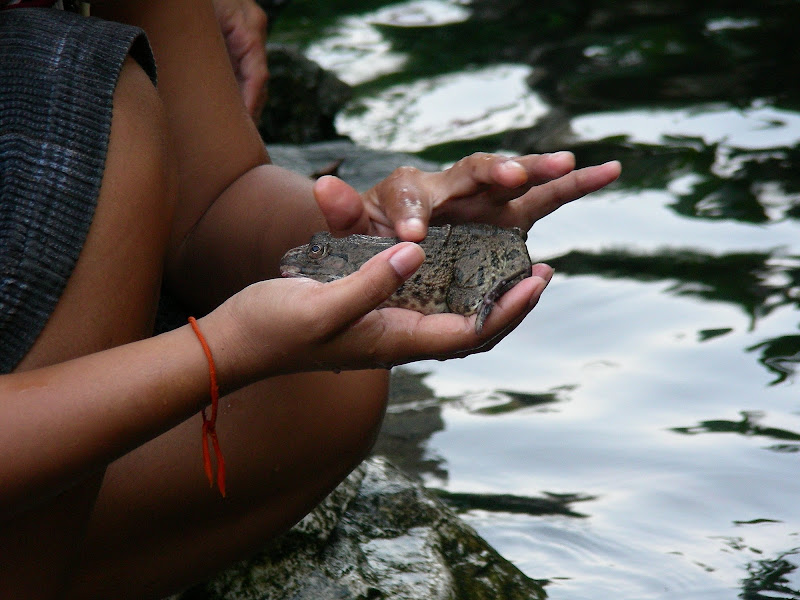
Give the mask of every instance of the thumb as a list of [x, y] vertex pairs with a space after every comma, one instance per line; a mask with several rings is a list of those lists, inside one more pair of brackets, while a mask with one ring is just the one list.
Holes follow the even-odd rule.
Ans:
[[364, 208], [360, 194], [351, 186], [337, 177], [328, 175], [320, 178], [314, 183], [313, 192], [318, 205], [326, 220], [332, 234], [338, 237], [348, 235], [352, 233], [366, 233], [369, 217]]
[[344, 278], [327, 284], [328, 289], [335, 295], [330, 300], [332, 306], [338, 306], [338, 320], [344, 327], [351, 324], [379, 306], [392, 295], [403, 282], [420, 267], [425, 258], [425, 254], [421, 247], [414, 243], [404, 242], [395, 245], [374, 256], [356, 272]]

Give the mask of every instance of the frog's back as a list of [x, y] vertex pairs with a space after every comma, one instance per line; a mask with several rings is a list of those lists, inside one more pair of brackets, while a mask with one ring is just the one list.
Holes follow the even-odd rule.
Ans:
[[511, 287], [531, 274], [531, 262], [526, 245], [524, 233], [518, 229], [507, 229], [481, 224], [469, 224], [456, 228], [451, 234], [451, 243], [460, 248], [457, 258], [454, 263], [452, 280], [449, 288], [448, 301], [451, 311], [463, 314], [480, 313], [484, 312], [483, 318], [487, 317], [495, 300]]
[[[480, 332], [483, 322], [491, 311], [495, 300], [513, 285], [531, 273], [531, 261], [526, 248], [524, 233], [517, 229], [506, 229], [484, 224], [465, 224], [429, 228], [428, 235], [420, 244], [426, 254], [426, 259], [420, 268], [382, 306], [407, 308], [426, 314], [450, 312], [466, 315], [477, 313], [476, 330]], [[355, 271], [372, 256], [399, 241], [394, 238], [381, 238], [359, 235], [336, 239], [325, 233], [315, 234], [308, 245], [289, 251], [282, 262], [282, 273], [286, 276], [308, 276], [323, 282], [343, 277]]]

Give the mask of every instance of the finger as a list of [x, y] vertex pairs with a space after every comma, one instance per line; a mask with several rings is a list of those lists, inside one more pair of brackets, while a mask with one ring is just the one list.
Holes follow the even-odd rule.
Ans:
[[545, 264], [538, 264], [533, 266], [531, 276], [522, 280], [500, 298], [498, 300], [484, 325], [485, 326], [493, 318], [500, 320], [500, 325], [494, 325], [493, 329], [495, 333], [489, 335], [488, 343], [481, 346], [488, 348], [493, 346], [503, 337], [517, 326], [537, 304], [540, 297], [552, 278], [553, 269]]
[[[396, 365], [426, 359], [436, 359], [440, 360], [465, 356], [493, 347], [522, 321], [535, 305], [547, 285], [552, 269], [544, 265], [537, 275], [527, 278], [506, 293], [497, 304], [484, 325], [483, 332], [479, 336], [475, 330], [475, 316], [469, 318], [449, 313], [425, 315], [402, 309], [384, 309], [371, 314], [362, 322], [363, 326], [378, 329], [384, 342], [373, 344], [378, 350], [374, 353], [381, 364]], [[382, 319], [377, 325], [376, 319]]]
[[355, 233], [367, 233], [369, 225], [369, 215], [365, 210], [361, 196], [355, 189], [337, 177], [328, 175], [320, 178], [314, 183], [313, 192], [318, 205], [327, 222], [330, 232], [335, 236], [340, 237]]
[[[451, 356], [451, 358], [461, 358], [473, 354], [486, 352], [491, 350], [520, 324], [537, 305], [552, 276], [552, 269], [545, 265], [541, 265], [549, 271], [543, 275], [534, 275], [524, 280], [507, 293], [497, 304], [490, 315], [490, 319], [500, 319], [502, 324], [500, 329], [492, 333], [484, 325], [485, 333], [480, 337], [484, 340], [475, 347]], [[493, 325], [497, 329], [496, 321]], [[516, 294], [521, 296], [515, 299]]]
[[393, 246], [375, 256], [368, 261], [354, 274], [326, 285], [325, 293], [330, 294], [328, 304], [336, 307], [336, 331], [348, 326], [379, 306], [393, 294], [397, 289], [424, 261], [425, 254], [421, 247], [412, 243], [401, 243]]
[[453, 195], [465, 195], [475, 193], [480, 184], [512, 189], [526, 185], [531, 186], [540, 184], [562, 176], [575, 168], [575, 156], [570, 152], [564, 151], [551, 154], [537, 155], [529, 155], [513, 158], [495, 154], [476, 153], [459, 161], [449, 169], [441, 173], [443, 182], [453, 191]]
[[421, 241], [427, 233], [427, 228], [431, 213], [431, 205], [433, 201], [430, 188], [426, 184], [429, 179], [430, 174], [413, 167], [404, 166], [396, 169], [389, 176], [368, 192], [367, 197], [374, 206], [381, 207], [383, 213], [397, 236], [401, 239], [411, 241]]
[[[529, 292], [527, 309], [513, 320], [501, 330], [500, 335], [496, 335], [490, 338], [490, 342], [486, 349], [493, 347], [497, 342], [492, 340], [498, 341], [517, 326], [537, 304], [542, 294], [551, 281], [554, 272], [553, 268], [546, 264], [542, 263], [533, 265], [530, 277], [531, 281], [524, 280], [521, 282], [526, 284], [514, 293], [524, 293]], [[499, 299], [495, 307], [499, 307], [500, 312], [506, 309], [507, 303], [513, 301], [513, 295], [507, 298], [509, 291]], [[537, 279], [543, 280], [544, 284], [542, 285]], [[525, 289], [530, 286], [530, 290]], [[515, 287], [519, 287], [519, 283]]]
[[532, 266], [531, 272], [531, 276], [537, 276], [543, 279], [549, 283], [554, 273], [554, 269], [548, 265], [544, 263], [537, 263]]
[[502, 155], [482, 153], [475, 153], [467, 157], [461, 159], [448, 169], [440, 173], [433, 174], [434, 184], [440, 185], [442, 189], [447, 191], [449, 197], [465, 196], [476, 193], [480, 188], [486, 185], [498, 185], [508, 188], [514, 188], [526, 184], [529, 178], [528, 168], [516, 160]]
[[266, 101], [266, 86], [269, 74], [267, 69], [266, 56], [264, 52], [254, 48], [254, 49], [243, 56], [240, 64], [242, 81], [241, 84], [242, 94], [245, 105], [250, 115], [255, 119], [257, 119]]
[[531, 224], [554, 211], [565, 204], [603, 188], [617, 179], [622, 171], [619, 161], [611, 161], [606, 163], [573, 171], [559, 178], [532, 189], [524, 195], [512, 202], [511, 208]]
[[528, 175], [528, 183], [532, 185], [538, 185], [561, 177], [574, 170], [576, 163], [574, 153], [567, 151], [560, 151], [551, 154], [535, 155], [528, 155], [518, 157], [514, 160], [524, 167]]
[[575, 165], [574, 155], [568, 151], [544, 155], [529, 155], [511, 159], [500, 155], [476, 153], [460, 161], [444, 172], [429, 175], [428, 185], [434, 199], [431, 204], [437, 219], [460, 222], [485, 218], [499, 209], [504, 211], [507, 203], [522, 196], [535, 186], [563, 176], [573, 170]]
[[247, 49], [241, 60], [242, 72], [245, 80], [246, 94], [246, 105], [252, 117], [257, 118], [266, 102], [267, 89], [266, 87], [269, 75], [267, 64], [267, 54], [266, 47], [268, 20], [265, 11], [252, 2], [248, 7], [245, 18], [248, 41]]

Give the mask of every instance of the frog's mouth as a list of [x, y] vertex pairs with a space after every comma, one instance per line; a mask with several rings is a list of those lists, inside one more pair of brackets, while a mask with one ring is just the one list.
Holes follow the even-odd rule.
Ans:
[[304, 275], [300, 271], [299, 267], [295, 266], [287, 265], [280, 265], [280, 271], [281, 277], [290, 278], [303, 277]]

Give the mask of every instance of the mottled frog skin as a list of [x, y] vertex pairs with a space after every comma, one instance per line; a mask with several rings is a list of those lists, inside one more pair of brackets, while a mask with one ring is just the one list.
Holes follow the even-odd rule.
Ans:
[[[518, 282], [531, 275], [532, 264], [525, 243], [525, 234], [519, 229], [507, 229], [485, 224], [466, 224], [429, 228], [427, 237], [419, 244], [425, 251], [426, 259], [420, 268], [381, 306], [406, 308], [426, 314], [450, 312], [467, 316], [477, 313], [476, 332], [480, 333], [496, 299]], [[314, 234], [308, 244], [293, 249], [286, 253], [281, 262], [281, 274], [285, 277], [308, 277], [321, 282], [329, 282], [346, 276], [356, 271], [374, 255], [400, 241], [395, 238], [354, 235], [336, 239], [326, 232]]]

